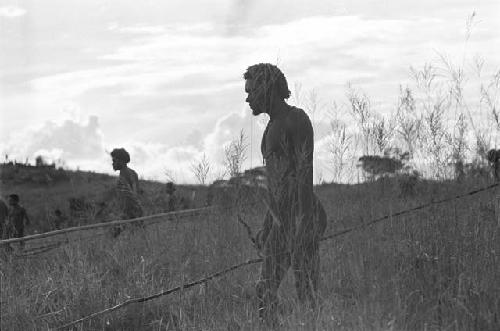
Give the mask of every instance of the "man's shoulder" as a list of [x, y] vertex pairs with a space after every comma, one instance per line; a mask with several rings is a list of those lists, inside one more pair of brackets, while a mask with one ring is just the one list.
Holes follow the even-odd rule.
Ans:
[[131, 178], [137, 179], [138, 177], [137, 172], [134, 170], [130, 168], [127, 168], [127, 176]]
[[306, 112], [302, 109], [294, 106], [290, 106], [289, 114], [288, 119], [289, 123], [294, 126], [298, 126], [300, 127], [311, 123], [310, 119]]
[[12, 210], [13, 213], [19, 214], [24, 213], [26, 212], [25, 208], [20, 205], [15, 205], [17, 206], [13, 206], [11, 210]]

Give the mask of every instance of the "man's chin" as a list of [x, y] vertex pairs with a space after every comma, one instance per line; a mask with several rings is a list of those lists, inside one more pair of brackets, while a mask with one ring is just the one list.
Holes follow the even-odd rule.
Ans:
[[255, 116], [257, 116], [261, 114], [262, 112], [261, 110], [257, 109], [252, 109], [252, 114]]

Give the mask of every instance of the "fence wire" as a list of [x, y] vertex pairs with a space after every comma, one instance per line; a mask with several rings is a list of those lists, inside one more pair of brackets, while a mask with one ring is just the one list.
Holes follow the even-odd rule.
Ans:
[[20, 238], [16, 238], [0, 240], [0, 246], [9, 244], [29, 241], [38, 239], [42, 239], [58, 235], [66, 234], [74, 232], [110, 227], [141, 222], [151, 222], [158, 221], [159, 218], [166, 218], [170, 220], [172, 219], [177, 220], [175, 219], [197, 216], [205, 212], [211, 211], [215, 207], [203, 207], [205, 208], [189, 209], [172, 212], [150, 215], [132, 219], [121, 220], [117, 220], [74, 227], [31, 235]]
[[[130, 304], [146, 302], [151, 300], [177, 292], [181, 290], [205, 283], [214, 279], [219, 278], [231, 272], [249, 265], [260, 263], [263, 261], [262, 257], [248, 260], [211, 274], [205, 277], [189, 283], [185, 284], [145, 297], [130, 299], [114, 306], [89, 315], [69, 323], [56, 328], [55, 330], [62, 330], [84, 322], [99, 316], [112, 312]], [[321, 238], [321, 241], [329, 240], [346, 234], [354, 231], [363, 229], [387, 219], [407, 214], [435, 205], [459, 199], [492, 189], [500, 185], [496, 183], [491, 185], [462, 194], [447, 198], [429, 202], [415, 207], [387, 215], [353, 227], [339, 231]]]

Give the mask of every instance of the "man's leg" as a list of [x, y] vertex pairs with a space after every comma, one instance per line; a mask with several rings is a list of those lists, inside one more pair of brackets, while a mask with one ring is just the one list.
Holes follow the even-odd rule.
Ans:
[[305, 225], [301, 226], [305, 230], [297, 232], [303, 235], [298, 237], [294, 247], [293, 258], [293, 266], [295, 277], [295, 284], [299, 300], [303, 303], [307, 301], [314, 306], [316, 302], [316, 291], [318, 290], [320, 271], [320, 267], [319, 244], [321, 237], [325, 231], [327, 223], [326, 213], [318, 198], [314, 195], [313, 202], [313, 222], [309, 226]]
[[[15, 237], [18, 238], [23, 238], [24, 236], [24, 228], [16, 228], [15, 233]], [[22, 248], [23, 250], [25, 245], [24, 241], [19, 242], [21, 250]]]
[[319, 257], [314, 246], [318, 246], [311, 242], [306, 242], [307, 239], [304, 236], [301, 243], [294, 248], [293, 258], [293, 268], [295, 279], [295, 285], [299, 301], [302, 303], [309, 303], [314, 304], [315, 300], [315, 296], [314, 293], [317, 287], [318, 277], [317, 272], [319, 268]]
[[270, 324], [275, 324], [277, 320], [277, 302], [278, 304], [277, 292], [281, 282], [290, 265], [290, 255], [287, 250], [287, 240], [282, 230], [274, 225], [268, 236], [264, 247], [263, 256], [263, 262], [261, 272], [261, 276], [256, 288], [257, 295], [259, 303], [259, 317]]

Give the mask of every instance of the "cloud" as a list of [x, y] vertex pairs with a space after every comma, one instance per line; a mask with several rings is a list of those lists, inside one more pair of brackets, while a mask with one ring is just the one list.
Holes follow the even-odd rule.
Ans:
[[[195, 160], [205, 153], [216, 165], [221, 165], [224, 145], [237, 136], [242, 127], [251, 138], [252, 154], [248, 162], [256, 165], [261, 158], [259, 149], [263, 123], [243, 109], [244, 99], [242, 73], [248, 65], [259, 62], [279, 62], [290, 83], [301, 82], [308, 88], [315, 88], [322, 99], [341, 102], [345, 97], [345, 83], [349, 81], [362, 88], [373, 98], [393, 102], [400, 82], [408, 77], [408, 67], [433, 58], [438, 50], [463, 56], [462, 31], [468, 11], [464, 10], [471, 1], [462, 1], [451, 10], [447, 6], [431, 4], [431, 0], [395, 6], [357, 0], [333, 5], [327, 0], [321, 0], [312, 7], [307, 0], [272, 2], [221, 1], [191, 7], [181, 0], [160, 4], [145, 3], [137, 16], [135, 1], [103, 6], [90, 1], [70, 5], [63, 1], [51, 6], [34, 4], [26, 10], [37, 15], [26, 31], [14, 28], [4, 42], [9, 53], [1, 69], [2, 104], [9, 112], [2, 124], [1, 138], [27, 125], [43, 123], [48, 119], [57, 119], [61, 107], [69, 103], [76, 103], [83, 109], [99, 116], [98, 129], [106, 133], [106, 142], [101, 134], [99, 147], [125, 143], [135, 153], [144, 174], [161, 176], [163, 167], [175, 167], [183, 177], [189, 178], [189, 158]], [[492, 54], [496, 52], [498, 37], [491, 31], [497, 31], [498, 21], [485, 21], [477, 25], [468, 46], [475, 52]], [[73, 159], [88, 152], [63, 146], [55, 139], [45, 138], [46, 147], [32, 143], [38, 149], [22, 147], [30, 152], [40, 151], [52, 157], [60, 155]], [[43, 130], [63, 137], [61, 126], [69, 129], [71, 125], [59, 121], [44, 123]], [[317, 139], [322, 139], [328, 132], [327, 121], [317, 116]], [[88, 159], [109, 172], [108, 159], [104, 152], [102, 159]], [[88, 125], [87, 120], [70, 119], [76, 132]], [[183, 15], [193, 10], [195, 15]], [[55, 14], [52, 8], [61, 9]], [[475, 33], [481, 38], [476, 42]]]
[[27, 11], [24, 9], [20, 7], [12, 6], [6, 6], [4, 7], [0, 7], [0, 17], [13, 18], [15, 18], [20, 17], [25, 15]]
[[262, 164], [261, 159], [260, 145], [263, 132], [268, 119], [263, 115], [258, 117], [254, 117], [246, 106], [241, 112], [234, 112], [220, 118], [217, 122], [212, 132], [205, 137], [203, 144], [205, 152], [217, 166], [222, 167], [224, 160], [224, 147], [234, 140], [239, 138], [241, 130], [243, 130], [247, 147], [247, 159], [244, 165], [246, 167], [254, 166]]
[[110, 31], [114, 31], [122, 33], [139, 34], [156, 34], [165, 32], [165, 28], [161, 26], [142, 25], [138, 25], [126, 27], [122, 27], [116, 23], [112, 23], [108, 25], [108, 30]]
[[4, 146], [3, 150], [13, 158], [22, 160], [26, 157], [33, 158], [38, 155], [42, 155], [50, 160], [62, 159], [72, 165], [80, 166], [79, 162], [91, 160], [100, 159], [105, 155], [105, 150], [103, 142], [103, 136], [100, 130], [98, 116], [90, 116], [85, 122], [69, 119], [59, 122], [47, 121], [42, 126], [35, 128], [31, 128], [9, 137], [8, 143]]

